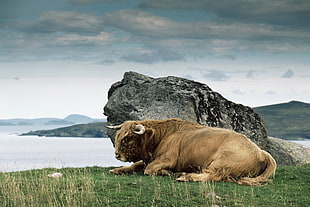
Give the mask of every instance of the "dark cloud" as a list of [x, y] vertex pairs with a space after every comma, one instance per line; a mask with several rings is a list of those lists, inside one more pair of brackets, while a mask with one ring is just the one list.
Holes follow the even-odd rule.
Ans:
[[157, 16], [151, 13], [137, 10], [118, 10], [120, 11], [111, 12], [104, 15], [104, 19], [105, 23], [109, 25], [123, 30], [129, 32], [134, 35], [151, 37], [156, 38], [167, 38], [176, 37], [177, 34], [182, 35], [182, 30], [186, 28], [179, 28], [183, 25], [179, 25], [173, 21], [167, 18]]
[[[291, 4], [286, 1], [262, 1], [262, 6], [257, 5], [254, 1], [241, 0], [231, 1], [223, 0], [222, 2], [205, 0], [155, 0], [144, 1], [138, 6], [139, 1], [134, 1], [130, 4], [126, 1], [117, 0], [115, 4], [99, 5], [89, 5], [87, 4], [112, 2], [112, 0], [69, 0], [65, 2], [58, 0], [53, 3], [47, 0], [41, 1], [34, 10], [29, 9], [38, 0], [30, 0], [30, 3], [24, 3], [19, 7], [29, 11], [25, 17], [20, 17], [15, 21], [4, 20], [0, 22], [0, 30], [3, 35], [0, 41], [0, 47], [5, 48], [7, 53], [0, 54], [0, 60], [7, 60], [9, 55], [12, 60], [17, 57], [30, 60], [44, 58], [53, 59], [53, 55], [62, 58], [58, 51], [67, 51], [68, 55], [64, 57], [78, 57], [83, 53], [101, 54], [109, 50], [109, 54], [116, 54], [105, 58], [112, 59], [116, 61], [120, 56], [122, 60], [149, 63], [173, 61], [178, 61], [191, 58], [204, 59], [206, 54], [212, 54], [214, 58], [226, 60], [235, 60], [245, 52], [261, 51], [270, 52], [310, 51], [310, 29], [293, 29], [280, 24], [266, 23], [259, 19], [273, 17], [264, 14], [275, 12], [275, 14], [286, 11]], [[303, 1], [299, 1], [291, 7], [292, 12], [288, 12], [288, 16], [292, 15], [293, 11], [302, 11], [307, 4]], [[186, 18], [199, 9], [199, 15], [206, 15], [202, 18]], [[12, 11], [13, 5], [23, 0], [12, 0], [8, 11]], [[275, 11], [275, 5], [279, 5], [280, 11]], [[170, 15], [169, 9], [173, 10], [174, 15]], [[49, 2], [47, 6], [42, 7], [43, 3]], [[249, 15], [257, 16], [257, 20]], [[166, 49], [172, 47], [174, 51]], [[71, 5], [73, 4], [85, 4], [83, 5]], [[11, 13], [6, 11], [5, 15]], [[141, 51], [136, 53], [131, 51]], [[1, 7], [0, 11], [5, 10]]]
[[153, 55], [151, 54], [153, 53], [136, 53], [138, 54], [130, 53], [132, 54], [128, 54], [121, 56], [121, 59], [125, 61], [131, 62], [135, 62], [142, 63], [151, 64], [155, 62], [157, 62], [158, 58]]
[[103, 60], [96, 63], [100, 65], [102, 64], [103, 65], [111, 65], [117, 62], [114, 60], [105, 59], [107, 60]]
[[69, 3], [76, 4], [87, 4], [102, 3], [109, 3], [114, 2], [121, 1], [123, 0], [68, 0]]
[[212, 0], [194, 0], [190, 1], [186, 0], [149, 0], [141, 2], [140, 7], [145, 8], [168, 9], [181, 9], [185, 10], [190, 9], [195, 9], [204, 10], [209, 13], [221, 18], [227, 18], [244, 22], [249, 22], [271, 24], [293, 27], [307, 28], [308, 31], [310, 27], [310, 22], [308, 21], [310, 18], [310, 1], [306, 0], [293, 1], [289, 0], [262, 0], [258, 1], [248, 0], [224, 0], [220, 1]]
[[294, 72], [290, 69], [289, 69], [283, 74], [282, 78], [292, 78], [294, 76]]
[[192, 1], [184, 0], [144, 0], [138, 5], [142, 8], [169, 9], [201, 9], [205, 7], [207, 1], [205, 0], [190, 0]]
[[216, 70], [210, 70], [210, 71], [204, 74], [203, 77], [208, 80], [215, 81], [227, 81], [229, 78], [224, 72]]
[[160, 49], [156, 51], [155, 54], [156, 55], [163, 61], [165, 62], [170, 61], [182, 61], [184, 60], [184, 56], [180, 54], [177, 52], [171, 50], [165, 49]]
[[[137, 62], [147, 62], [183, 60], [185, 55], [194, 56], [198, 57], [208, 52], [217, 52], [215, 53], [231, 52], [236, 49], [239, 50], [256, 50], [283, 51], [295, 49], [296, 50], [307, 50], [308, 44], [302, 44], [304, 39], [309, 40], [310, 34], [303, 32], [299, 32], [288, 30], [277, 29], [267, 25], [255, 25], [244, 23], [219, 20], [213, 20], [201, 22], [180, 22], [148, 12], [137, 10], [119, 10], [106, 13], [102, 16], [92, 13], [88, 13], [77, 11], [54, 11], [42, 12], [39, 18], [34, 20], [22, 21], [17, 24], [12, 24], [10, 29], [30, 35], [21, 34], [22, 41], [15, 41], [24, 43], [23, 48], [33, 47], [33, 44], [26, 46], [27, 42], [34, 42], [34, 36], [37, 41], [34, 45], [38, 47], [44, 47], [48, 44], [58, 47], [69, 46], [73, 48], [91, 47], [92, 46], [99, 49], [98, 45], [113, 43], [115, 39], [112, 34], [110, 36], [104, 35], [112, 31], [117, 33], [118, 37], [126, 37], [119, 41], [119, 45], [123, 44], [139, 44], [151, 51], [158, 51], [162, 48], [169, 48], [173, 47], [177, 53], [166, 50], [159, 51], [163, 55], [157, 54], [142, 53], [134, 54], [122, 54], [122, 60], [131, 60]], [[224, 55], [218, 56], [221, 59], [236, 60], [236, 55]], [[256, 40], [263, 40], [258, 45]], [[45, 34], [56, 34], [48, 36]], [[288, 40], [292, 44], [287, 44]], [[265, 41], [269, 39], [273, 41]]]
[[160, 49], [155, 51], [149, 52], [142, 52], [132, 53], [125, 55], [124, 55], [120, 58], [125, 61], [135, 62], [142, 63], [151, 64], [157, 62], [162, 62], [177, 61], [181, 61], [185, 58], [183, 56], [176, 52], [164, 49]]
[[224, 59], [231, 60], [235, 60], [238, 58], [234, 55], [228, 54], [220, 56], [219, 55], [218, 59]]
[[24, 1], [20, 0], [1, 0], [0, 5], [0, 23], [1, 25], [1, 20], [13, 20], [19, 16], [19, 14], [27, 12], [23, 10], [25, 5], [27, 5], [28, 4]]
[[285, 28], [277, 27], [277, 28], [269, 25], [261, 24], [252, 24], [233, 21], [229, 21], [218, 19], [217, 20], [213, 19], [208, 21], [198, 22], [182, 22], [174, 21], [165, 17], [158, 16], [148, 12], [137, 10], [118, 10], [120, 11], [111, 12], [104, 15], [104, 22], [110, 26], [118, 28], [134, 35], [160, 39], [169, 39], [173, 38], [184, 39], [206, 40], [211, 39], [224, 39], [244, 41], [247, 40], [251, 41], [266, 40], [278, 41], [285, 40], [292, 40], [296, 41], [296, 38], [309, 40], [310, 32], [285, 30]]
[[103, 22], [101, 18], [95, 15], [76, 11], [49, 11], [47, 12], [43, 12], [39, 18], [39, 19], [32, 21], [24, 21], [17, 25], [16, 24], [16, 28], [22, 31], [33, 33], [44, 33], [63, 32], [84, 33], [88, 33], [99, 32], [103, 30]]

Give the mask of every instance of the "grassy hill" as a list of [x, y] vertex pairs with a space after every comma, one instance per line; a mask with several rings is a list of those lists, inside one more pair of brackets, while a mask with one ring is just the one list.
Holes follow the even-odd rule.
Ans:
[[268, 130], [268, 135], [271, 136], [286, 139], [306, 138], [310, 139], [310, 104], [296, 101], [290, 101], [292, 102], [259, 107], [254, 108], [254, 111], [262, 116], [263, 120], [264, 120]]
[[75, 125], [73, 126], [65, 127], [49, 130], [43, 130], [33, 131], [26, 133], [22, 134], [22, 136], [33, 135], [39, 136], [54, 137], [86, 137], [103, 138], [107, 138], [106, 130], [105, 125], [106, 127], [106, 122], [95, 122], [97, 123], [81, 124]]
[[[93, 167], [83, 168], [73, 168], [33, 170], [29, 171], [5, 173], [0, 173], [0, 206], [8, 207], [13, 206], [105, 206], [115, 207], [124, 206], [132, 206], [139, 207], [152, 206], [156, 207], [169, 206], [240, 206], [263, 207], [278, 206], [276, 207], [297, 206], [310, 206], [309, 188], [310, 178], [310, 164], [300, 166], [278, 167], [274, 180], [270, 184], [258, 187], [245, 186], [241, 186], [234, 183], [220, 182], [191, 182], [185, 183], [175, 181], [175, 176], [146, 176], [141, 173], [130, 175], [115, 175], [108, 172], [110, 168]], [[54, 178], [48, 177], [48, 173], [60, 172], [65, 176], [58, 178]]]

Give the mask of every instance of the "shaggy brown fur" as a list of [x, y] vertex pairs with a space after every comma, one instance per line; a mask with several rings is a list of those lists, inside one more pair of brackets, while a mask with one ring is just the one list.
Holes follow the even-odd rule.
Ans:
[[[244, 185], [260, 185], [269, 181], [268, 178], [275, 173], [276, 163], [270, 154], [260, 148], [246, 137], [239, 133], [230, 130], [210, 127], [178, 119], [167, 119], [159, 121], [154, 120], [136, 121], [125, 121], [116, 135], [115, 152], [117, 159], [127, 162], [135, 162], [132, 166], [113, 169], [109, 172], [116, 174], [120, 174], [136, 172], [144, 170], [144, 174], [151, 175], [168, 175], [172, 172], [181, 174], [177, 181], [223, 181], [234, 182]], [[144, 134], [137, 134], [135, 131], [137, 124], [144, 126], [145, 130]]]

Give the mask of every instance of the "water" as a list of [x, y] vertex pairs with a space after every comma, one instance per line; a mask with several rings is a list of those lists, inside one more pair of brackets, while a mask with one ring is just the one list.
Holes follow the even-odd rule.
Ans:
[[[40, 169], [50, 167], [56, 168], [69, 167], [75, 167], [98, 166], [106, 167], [113, 166], [127, 166], [131, 163], [124, 163], [119, 161], [114, 158], [114, 149], [110, 140], [105, 138], [73, 138], [49, 137], [51, 138], [32, 136], [18, 136], [18, 134], [33, 130], [57, 128], [61, 126], [10, 126], [8, 127], [0, 126], [0, 172], [17, 171], [35, 169]], [[305, 145], [310, 147], [310, 141], [298, 141], [292, 140], [294, 142]]]
[[117, 166], [125, 166], [130, 163], [124, 163], [119, 161], [114, 158], [114, 149], [110, 140], [105, 138], [77, 138], [49, 137], [51, 138], [32, 136], [18, 136], [18, 134], [30, 131], [31, 130], [46, 129], [51, 128], [49, 129], [60, 127], [58, 126], [18, 126], [8, 127], [0, 126], [0, 172], [17, 171], [35, 169], [40, 169], [50, 167], [56, 168], [71, 167], [102, 166], [102, 167]]
[[310, 140], [289, 140], [292, 142], [299, 143], [297, 144], [306, 145], [304, 146], [310, 147]]

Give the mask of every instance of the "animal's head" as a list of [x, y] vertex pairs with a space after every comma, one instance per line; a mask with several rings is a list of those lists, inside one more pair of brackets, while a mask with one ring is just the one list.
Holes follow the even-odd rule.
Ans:
[[145, 140], [153, 135], [153, 130], [150, 128], [146, 128], [143, 124], [136, 121], [127, 121], [122, 124], [117, 126], [108, 126], [108, 128], [119, 129], [116, 134], [115, 139], [115, 157], [119, 160], [126, 162], [136, 162], [141, 160], [146, 159], [146, 154], [149, 154], [148, 153], [145, 147]]

